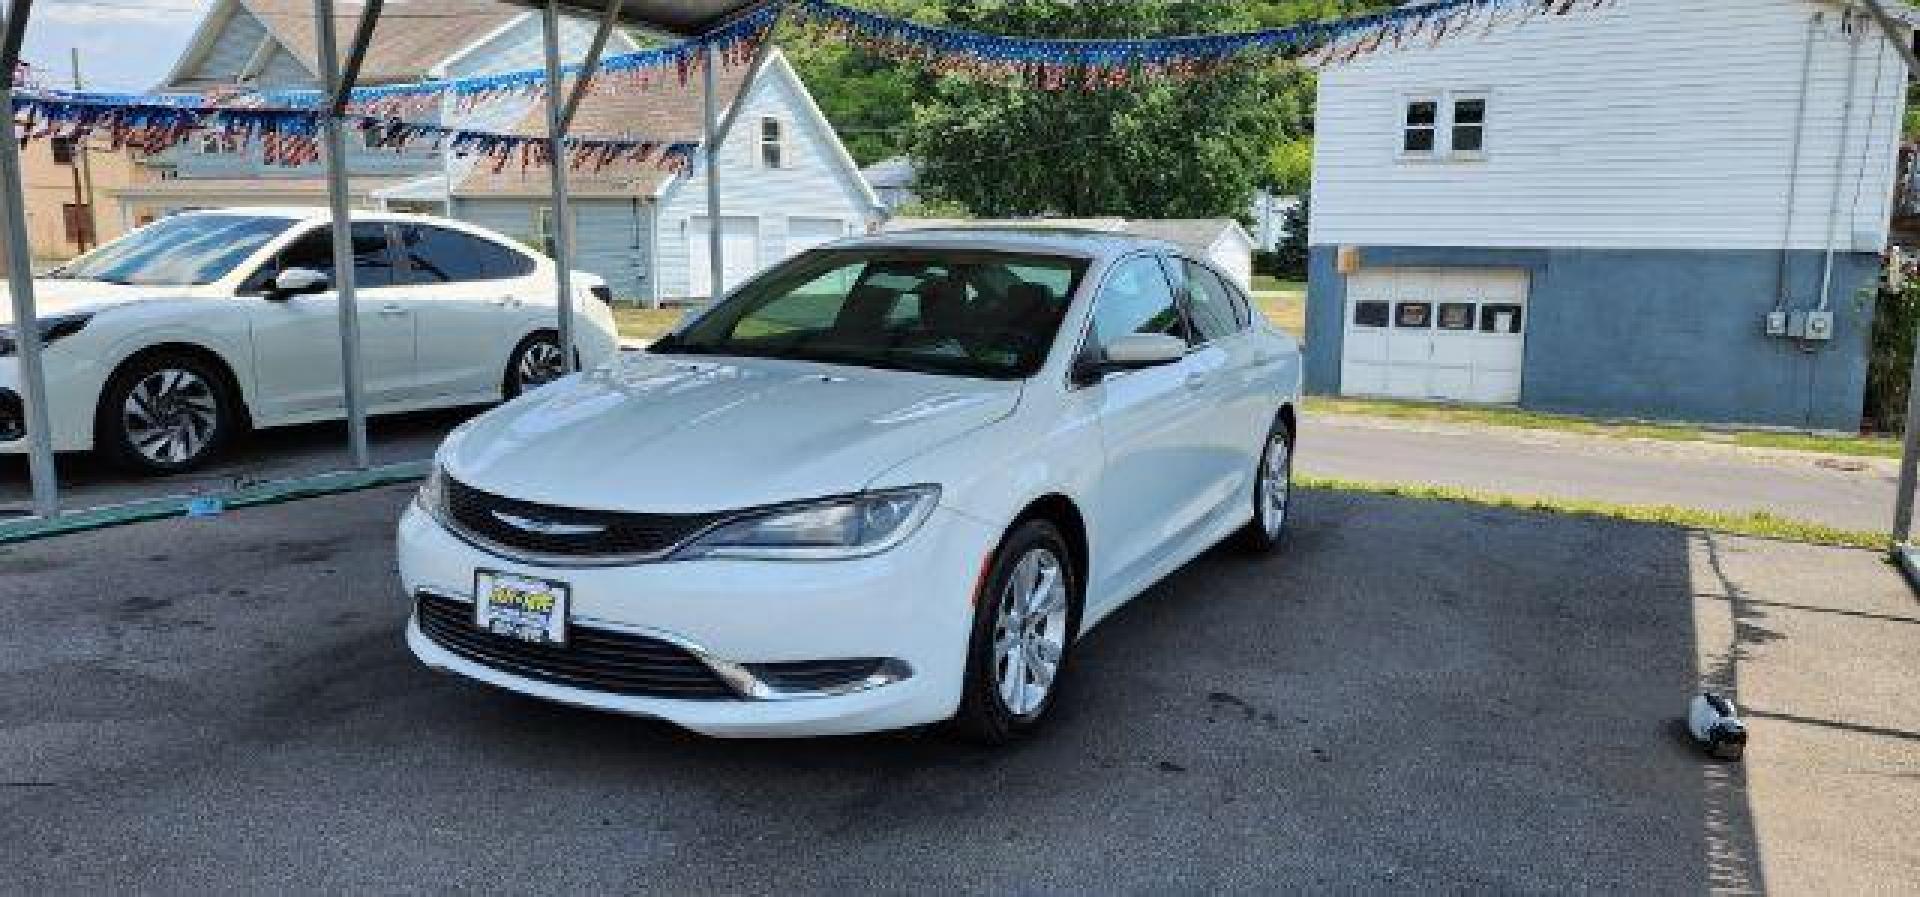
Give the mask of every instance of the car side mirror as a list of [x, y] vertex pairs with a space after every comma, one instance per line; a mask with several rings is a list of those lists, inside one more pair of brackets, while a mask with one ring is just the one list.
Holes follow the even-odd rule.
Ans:
[[330, 287], [330, 278], [325, 274], [308, 268], [289, 268], [279, 273], [273, 280], [266, 294], [266, 298], [278, 301], [301, 295], [322, 292]]
[[1178, 362], [1186, 356], [1188, 345], [1184, 339], [1166, 334], [1136, 333], [1118, 338], [1095, 357], [1086, 359], [1076, 367], [1075, 381], [1083, 385], [1091, 385], [1110, 372], [1144, 369]]
[[1137, 333], [1124, 336], [1116, 340], [1105, 349], [1102, 360], [1105, 366], [1114, 370], [1130, 370], [1164, 365], [1182, 360], [1187, 353], [1188, 345], [1184, 339], [1166, 334]]

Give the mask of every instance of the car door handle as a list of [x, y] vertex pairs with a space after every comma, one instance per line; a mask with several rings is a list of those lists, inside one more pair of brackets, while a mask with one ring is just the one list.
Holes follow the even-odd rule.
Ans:
[[409, 313], [408, 309], [397, 304], [388, 304], [380, 307], [379, 314], [386, 316], [403, 316]]
[[501, 296], [490, 300], [493, 305], [504, 307], [519, 307], [522, 303], [518, 297], [512, 296]]
[[1210, 379], [1206, 374], [1199, 372], [1192, 372], [1187, 374], [1184, 381], [1187, 388], [1191, 390], [1199, 390], [1204, 388], [1208, 383]]

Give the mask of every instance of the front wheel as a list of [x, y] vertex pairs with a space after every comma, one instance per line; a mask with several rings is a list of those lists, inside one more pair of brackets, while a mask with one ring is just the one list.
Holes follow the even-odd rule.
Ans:
[[1023, 523], [1009, 534], [991, 560], [987, 579], [978, 597], [961, 706], [952, 723], [961, 736], [987, 744], [1002, 744], [1037, 729], [1055, 701], [1070, 654], [1081, 606], [1081, 585], [1065, 539], [1054, 525], [1041, 519]]
[[189, 471], [205, 463], [229, 440], [240, 419], [238, 402], [221, 370], [201, 358], [184, 354], [160, 354], [138, 360], [117, 371], [104, 389], [95, 422], [96, 446], [115, 464], [138, 473], [165, 475]]
[[1283, 540], [1290, 517], [1295, 437], [1292, 429], [1283, 417], [1277, 417], [1269, 430], [1256, 471], [1253, 517], [1237, 537], [1240, 545], [1252, 552], [1273, 551]]

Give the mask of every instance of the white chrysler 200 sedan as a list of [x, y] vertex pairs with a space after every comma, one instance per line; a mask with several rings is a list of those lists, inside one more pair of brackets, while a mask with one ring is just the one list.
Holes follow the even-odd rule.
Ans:
[[[191, 212], [167, 218], [113, 241], [36, 280], [38, 334], [47, 346], [43, 355], [53, 447], [61, 452], [93, 449], [135, 471], [165, 475], [201, 465], [242, 430], [341, 418], [345, 415], [330, 219], [325, 209], [260, 209]], [[379, 414], [500, 401], [560, 375], [554, 263], [485, 230], [455, 221], [414, 215], [355, 213], [352, 226], [365, 392], [370, 412]], [[618, 351], [611, 308], [601, 279], [576, 272], [576, 350], [583, 364], [596, 364]], [[10, 305], [0, 301], [0, 455], [28, 450]]]
[[415, 611], [406, 639], [426, 666], [564, 704], [659, 718], [711, 736], [789, 736], [863, 732], [949, 721], [969, 737], [996, 743], [1032, 730], [1047, 714], [1071, 665], [1075, 640], [1112, 611], [1206, 549], [1232, 536], [1255, 550], [1275, 547], [1287, 522], [1301, 357], [1294, 341], [1265, 322], [1231, 281], [1167, 243], [1102, 233], [966, 229], [857, 238], [810, 251], [761, 274], [651, 347], [586, 374], [561, 379], [463, 425], [439, 449], [434, 472], [398, 527], [400, 574]]

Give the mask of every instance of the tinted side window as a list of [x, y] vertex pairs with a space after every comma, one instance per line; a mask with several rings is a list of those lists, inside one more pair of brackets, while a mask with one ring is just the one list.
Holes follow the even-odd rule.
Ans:
[[[334, 272], [331, 226], [323, 226], [310, 231], [293, 241], [249, 280], [245, 288], [250, 291], [262, 290], [279, 272], [292, 268], [306, 268], [325, 274], [332, 280]], [[352, 226], [356, 287], [365, 288], [390, 286], [395, 283], [395, 271], [387, 240], [387, 226], [377, 223], [359, 223]]]
[[498, 276], [489, 270], [489, 261], [500, 249], [491, 243], [469, 235], [448, 229], [407, 223], [399, 228], [401, 253], [407, 265], [401, 276], [407, 284], [437, 284], [485, 280]]
[[1225, 337], [1237, 332], [1241, 326], [1231, 291], [1212, 271], [1194, 262], [1182, 260], [1193, 322], [1201, 338], [1208, 341]]
[[1136, 257], [1123, 262], [1108, 276], [1098, 297], [1091, 325], [1091, 345], [1104, 348], [1120, 337], [1137, 333], [1154, 333], [1186, 338], [1186, 331], [1175, 295], [1158, 261], [1150, 257]]

